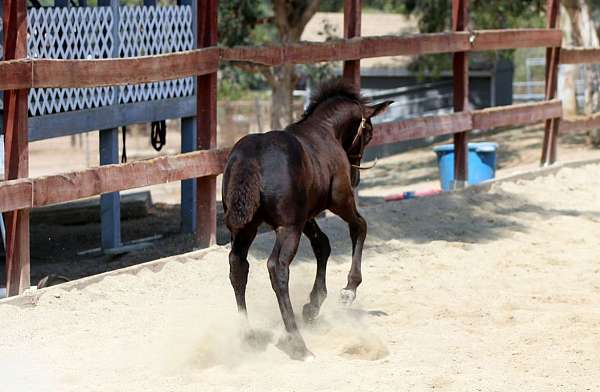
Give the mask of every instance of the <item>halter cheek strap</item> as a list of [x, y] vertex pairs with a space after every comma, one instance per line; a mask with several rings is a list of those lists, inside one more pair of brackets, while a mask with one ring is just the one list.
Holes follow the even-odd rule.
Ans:
[[[364, 149], [364, 133], [363, 131], [366, 127], [366, 123], [367, 119], [364, 117], [362, 117], [361, 122], [359, 126], [355, 137], [349, 149], [349, 151], [353, 150], [357, 146], [357, 142], [360, 141], [360, 154], [347, 155], [351, 158], [357, 158], [359, 162], [362, 158], [362, 154]], [[351, 164], [352, 167], [362, 170], [366, 170], [371, 169], [376, 166], [377, 162], [376, 158], [375, 161], [372, 165], [368, 166], [363, 166]]]
[[356, 146], [356, 142], [360, 140], [361, 144], [361, 148], [363, 147], [362, 144], [364, 143], [363, 134], [363, 130], [365, 129], [366, 125], [366, 118], [362, 116], [361, 122], [358, 128], [357, 132], [349, 149], [350, 150], [351, 150]]

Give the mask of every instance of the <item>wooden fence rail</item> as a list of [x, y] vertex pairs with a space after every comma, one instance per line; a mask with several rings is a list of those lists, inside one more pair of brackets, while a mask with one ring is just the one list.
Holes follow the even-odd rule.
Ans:
[[351, 60], [375, 57], [480, 51], [547, 46], [560, 46], [561, 40], [560, 32], [552, 29], [515, 29], [511, 30], [478, 30], [471, 32], [456, 32], [401, 36], [359, 37], [326, 42], [254, 47], [216, 48], [211, 47], [169, 54], [112, 59], [80, 60], [26, 59], [0, 62], [0, 90], [9, 90], [31, 88], [75, 88], [133, 84], [154, 82], [215, 73], [220, 61], [240, 61], [275, 66], [287, 63], [293, 64]]
[[34, 178], [19, 179], [0, 183], [0, 212], [38, 207], [75, 200], [107, 193], [188, 179], [215, 176], [222, 173], [228, 154], [228, 150], [224, 149], [204, 150], [170, 156], [164, 156], [152, 159], [122, 164], [105, 165], [84, 170]]
[[[248, 62], [270, 66], [331, 61], [344, 61], [344, 76], [356, 86], [360, 85], [359, 59], [375, 57], [445, 53], [453, 54], [455, 77], [455, 114], [411, 119], [377, 125], [372, 146], [448, 134], [455, 135], [457, 163], [455, 173], [459, 179], [467, 179], [466, 153], [467, 132], [474, 129], [486, 129], [547, 121], [545, 151], [552, 160], [555, 156], [555, 140], [562, 109], [560, 102], [553, 99], [556, 92], [556, 71], [559, 63], [600, 62], [600, 49], [569, 49], [560, 51], [562, 34], [558, 28], [558, 0], [548, 0], [548, 26], [544, 29], [479, 30], [468, 31], [468, 0], [453, 0], [453, 32], [398, 36], [360, 37], [361, 0], [344, 0], [344, 39], [325, 42], [251, 47], [217, 48], [217, 0], [200, 0], [197, 11], [197, 40], [199, 49], [157, 56], [93, 60], [54, 60], [25, 58], [26, 6], [24, 0], [4, 0], [4, 44], [6, 61], [0, 62], [0, 90], [5, 90], [5, 129], [9, 148], [7, 158], [8, 181], [0, 182], [0, 212], [5, 212], [10, 224], [8, 233], [7, 268], [8, 294], [13, 295], [23, 291], [29, 284], [28, 209], [137, 187], [196, 178], [198, 221], [197, 239], [202, 246], [214, 243], [216, 220], [216, 176], [222, 172], [228, 151], [216, 149], [216, 73], [222, 61]], [[145, 83], [198, 75], [196, 148], [200, 151], [117, 165], [108, 165], [70, 173], [27, 179], [27, 88], [90, 87]], [[548, 47], [547, 98], [546, 102], [468, 111], [468, 76], [467, 57], [469, 52], [523, 48]], [[561, 122], [560, 130], [563, 134], [600, 125], [600, 115]]]
[[600, 48], [564, 48], [561, 50], [560, 61], [561, 64], [596, 64], [600, 63]]
[[[15, 180], [0, 183], [0, 212], [38, 207], [80, 199], [101, 194], [193, 178], [198, 178], [214, 176], [222, 173], [227, 157], [228, 149], [211, 149], [122, 164], [107, 165], [63, 174]], [[562, 116], [562, 107], [560, 101], [554, 101], [486, 109], [470, 112], [464, 112], [442, 116], [432, 116], [376, 125], [372, 146], [468, 131], [474, 129], [486, 129], [509, 126], [530, 124]]]

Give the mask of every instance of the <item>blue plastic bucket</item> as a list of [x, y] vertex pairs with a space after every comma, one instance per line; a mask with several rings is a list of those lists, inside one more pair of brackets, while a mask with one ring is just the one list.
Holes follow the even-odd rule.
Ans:
[[[477, 184], [483, 181], [495, 178], [496, 166], [496, 152], [498, 145], [495, 143], [483, 142], [485, 143], [469, 143], [468, 162], [468, 183], [472, 185]], [[434, 151], [437, 155], [440, 177], [441, 186], [444, 191], [448, 191], [452, 190], [452, 183], [454, 180], [454, 144], [448, 144], [435, 147]]]

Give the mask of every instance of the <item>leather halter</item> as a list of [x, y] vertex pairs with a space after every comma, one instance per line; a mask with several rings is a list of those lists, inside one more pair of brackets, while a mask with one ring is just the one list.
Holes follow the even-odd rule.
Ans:
[[[360, 142], [360, 154], [348, 154], [348, 158], [357, 158], [359, 163], [362, 159], [363, 153], [365, 145], [364, 142], [364, 133], [363, 131], [366, 127], [366, 123], [367, 119], [364, 117], [362, 117], [361, 122], [359, 126], [356, 134], [351, 145], [347, 151], [351, 151], [358, 145], [357, 142]], [[367, 166], [363, 166], [351, 164], [352, 167], [361, 170], [367, 170], [371, 169], [375, 167], [377, 163], [377, 157], [372, 165]]]

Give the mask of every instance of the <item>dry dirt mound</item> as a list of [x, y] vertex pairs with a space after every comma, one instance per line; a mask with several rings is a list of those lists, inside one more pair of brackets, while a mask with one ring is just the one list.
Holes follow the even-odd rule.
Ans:
[[[322, 228], [331, 238], [333, 251], [328, 272], [329, 297], [315, 326], [302, 326], [302, 331], [317, 360], [309, 363], [293, 362], [274, 345], [282, 329], [276, 302], [264, 263], [274, 237], [261, 235], [253, 248], [247, 300], [254, 337], [250, 346], [241, 336], [246, 329], [235, 314], [235, 303], [228, 279], [227, 248], [217, 248], [173, 257], [159, 273], [145, 269], [135, 275], [110, 276], [81, 290], [49, 289], [40, 297], [36, 307], [22, 308], [1, 304], [0, 379], [4, 388], [16, 391], [371, 391], [421, 391], [430, 389], [456, 391], [527, 391], [600, 390], [600, 282], [599, 252], [600, 226], [600, 165], [591, 165], [578, 169], [562, 169], [558, 174], [530, 181], [496, 185], [489, 193], [465, 193], [380, 205], [362, 210], [370, 226], [363, 263], [364, 281], [352, 310], [339, 307], [335, 296], [344, 283], [349, 264], [349, 241], [346, 227], [335, 218], [322, 221]], [[314, 277], [315, 265], [305, 240], [292, 270], [291, 294], [298, 314], [307, 297]]]

